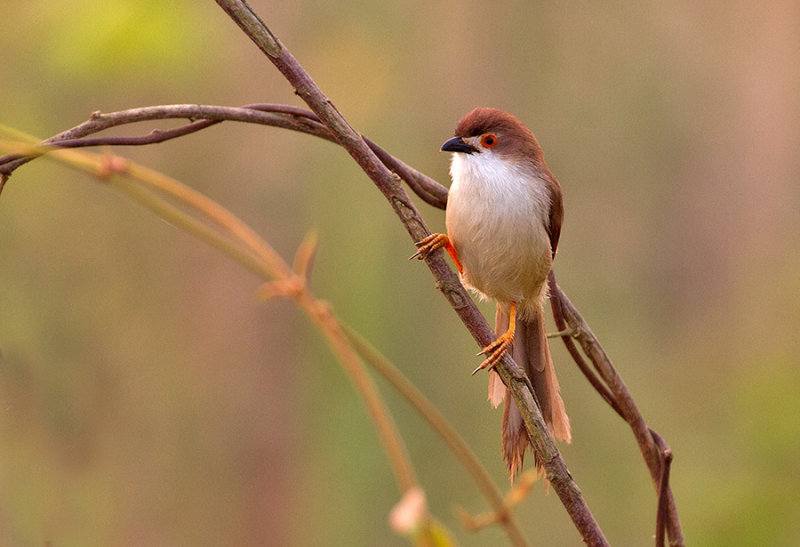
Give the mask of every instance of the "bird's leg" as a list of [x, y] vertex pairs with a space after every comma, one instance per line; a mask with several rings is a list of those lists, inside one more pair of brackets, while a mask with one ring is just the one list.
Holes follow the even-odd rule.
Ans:
[[422, 260], [430, 253], [439, 248], [444, 248], [448, 253], [457, 267], [459, 272], [463, 274], [463, 268], [456, 251], [449, 238], [446, 234], [434, 233], [416, 243], [418, 249], [416, 253], [409, 258], [409, 260], [416, 258]]
[[501, 335], [493, 342], [482, 349], [477, 355], [487, 355], [487, 359], [482, 362], [480, 366], [473, 371], [473, 375], [479, 371], [488, 367], [492, 367], [498, 363], [503, 356], [511, 347], [514, 341], [515, 329], [516, 302], [511, 302], [509, 312], [509, 327], [507, 331]]

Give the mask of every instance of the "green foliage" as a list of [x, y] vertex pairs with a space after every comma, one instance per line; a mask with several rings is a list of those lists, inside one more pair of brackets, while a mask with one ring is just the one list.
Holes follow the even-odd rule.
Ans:
[[163, 76], [182, 74], [199, 61], [195, 55], [203, 38], [199, 32], [203, 12], [188, 2], [153, 0], [78, 0], [74, 2], [48, 2], [45, 10], [38, 6], [36, 33], [44, 39], [46, 69], [56, 77], [89, 86], [96, 81], [115, 80], [125, 82], [137, 81], [143, 72]]

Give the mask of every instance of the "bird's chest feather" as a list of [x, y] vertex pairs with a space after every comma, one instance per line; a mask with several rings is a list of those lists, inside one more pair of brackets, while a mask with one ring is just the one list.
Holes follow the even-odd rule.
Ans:
[[446, 213], [448, 234], [463, 264], [465, 281], [472, 287], [490, 298], [502, 301], [540, 300], [543, 285], [552, 263], [549, 237], [546, 227], [549, 221], [550, 197], [547, 185], [530, 173], [530, 166], [518, 166], [484, 153], [477, 157], [464, 157], [460, 154], [454, 154], [451, 169], [453, 181], [449, 195]]

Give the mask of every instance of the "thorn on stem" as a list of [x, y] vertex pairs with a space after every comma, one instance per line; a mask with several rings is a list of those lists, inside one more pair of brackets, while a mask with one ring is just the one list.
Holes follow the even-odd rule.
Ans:
[[547, 338], [549, 339], [563, 337], [575, 337], [578, 331], [577, 329], [568, 326], [566, 328], [556, 332], [547, 334]]
[[294, 259], [293, 266], [293, 271], [304, 280], [305, 285], [309, 283], [311, 271], [316, 253], [318, 238], [316, 232], [313, 231], [308, 233], [297, 249]]

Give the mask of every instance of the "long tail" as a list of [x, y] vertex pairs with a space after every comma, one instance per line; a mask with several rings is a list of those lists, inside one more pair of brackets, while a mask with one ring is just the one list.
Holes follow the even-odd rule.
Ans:
[[[523, 368], [530, 379], [545, 421], [554, 437], [569, 443], [571, 439], [570, 423], [561, 397], [546, 335], [543, 311], [540, 307], [534, 317], [522, 319], [517, 315], [515, 338], [512, 350], [512, 358]], [[531, 442], [518, 408], [505, 389], [498, 375], [492, 370], [489, 385], [489, 399], [495, 407], [504, 399], [505, 403], [502, 429], [503, 454], [513, 480], [515, 474], [522, 466], [526, 450]], [[496, 332], [501, 334], [508, 329], [509, 315], [498, 305], [496, 315]], [[536, 464], [537, 468], [541, 468], [541, 463], [537, 459]]]

